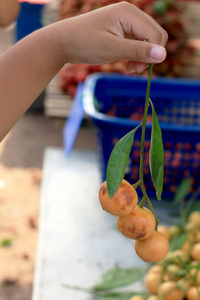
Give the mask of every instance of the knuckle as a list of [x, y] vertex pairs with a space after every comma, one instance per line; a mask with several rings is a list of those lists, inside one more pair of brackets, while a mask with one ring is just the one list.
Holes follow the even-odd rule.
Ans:
[[142, 44], [138, 42], [137, 42], [132, 45], [132, 50], [131, 48], [132, 53], [135, 58], [135, 61], [144, 62], [147, 57], [149, 57], [149, 52], [147, 48], [149, 47], [142, 46]]
[[168, 35], [167, 30], [166, 32], [163, 28], [163, 34], [164, 42], [166, 43], [168, 39]]
[[156, 33], [156, 37], [155, 37], [157, 42], [160, 44], [163, 38], [163, 34], [159, 29]]
[[124, 1], [123, 1], [118, 4], [122, 7], [120, 8], [129, 9], [131, 4], [131, 3]]

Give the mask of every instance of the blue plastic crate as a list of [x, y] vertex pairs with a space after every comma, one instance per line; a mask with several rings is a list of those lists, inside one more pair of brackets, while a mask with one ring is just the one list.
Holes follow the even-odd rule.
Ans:
[[[162, 132], [165, 155], [163, 198], [171, 199], [180, 183], [185, 178], [189, 176], [193, 177], [193, 190], [200, 186], [200, 80], [156, 78], [152, 78], [151, 91], [150, 96], [153, 102], [159, 121]], [[108, 161], [112, 150], [117, 141], [127, 133], [141, 123], [145, 98], [147, 83], [147, 79], [143, 77], [117, 74], [103, 74], [100, 73], [89, 76], [84, 85], [83, 101], [84, 109], [86, 113], [93, 121], [97, 130], [99, 155], [102, 177], [102, 181], [106, 180], [106, 170]], [[131, 183], [135, 183], [139, 177], [139, 168], [141, 128], [135, 134], [134, 142], [126, 172], [124, 177]], [[148, 195], [155, 197], [155, 190], [150, 177], [149, 166], [149, 152], [151, 128], [151, 112], [149, 108], [148, 123], [147, 121], [144, 163], [144, 180], [147, 190]]]

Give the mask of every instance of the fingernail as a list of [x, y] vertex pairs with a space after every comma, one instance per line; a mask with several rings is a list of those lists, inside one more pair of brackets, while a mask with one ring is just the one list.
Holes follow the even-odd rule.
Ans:
[[151, 50], [151, 58], [155, 60], [158, 60], [159, 61], [164, 59], [166, 55], [166, 51], [164, 47], [160, 46], [154, 46]]

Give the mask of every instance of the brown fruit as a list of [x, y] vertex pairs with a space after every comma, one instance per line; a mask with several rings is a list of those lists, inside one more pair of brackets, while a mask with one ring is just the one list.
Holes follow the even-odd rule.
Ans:
[[138, 206], [136, 206], [136, 208], [129, 214], [125, 216], [119, 216], [117, 219], [117, 224], [118, 228], [123, 235], [131, 239], [135, 239], [135, 240], [148, 238], [153, 232], [155, 229], [156, 223], [155, 218], [151, 211], [150, 210], [146, 208], [142, 208]]
[[167, 255], [169, 248], [169, 242], [167, 238], [160, 232], [156, 231], [154, 231], [152, 235], [146, 239], [142, 240], [136, 240], [135, 243], [135, 250], [137, 254], [143, 261], [155, 263], [161, 260]]
[[118, 189], [111, 199], [109, 196], [107, 186], [107, 182], [105, 181], [101, 186], [99, 192], [99, 200], [103, 209], [112, 215], [117, 216], [121, 216], [129, 214], [136, 206], [138, 202], [138, 197], [137, 193], [131, 184], [129, 184], [126, 180], [122, 180], [122, 181]]

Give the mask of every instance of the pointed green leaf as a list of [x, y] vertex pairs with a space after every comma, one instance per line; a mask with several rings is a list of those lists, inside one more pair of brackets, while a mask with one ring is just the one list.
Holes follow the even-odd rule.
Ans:
[[144, 267], [138, 267], [130, 268], [126, 269], [120, 268], [116, 266], [103, 274], [100, 280], [93, 288], [94, 291], [103, 291], [112, 289], [129, 285], [141, 279], [145, 274], [148, 268]]
[[119, 140], [113, 149], [111, 154], [109, 160], [107, 167], [107, 173], [106, 175], [108, 192], [109, 196], [111, 199], [119, 187], [124, 177], [125, 172], [129, 157], [132, 145], [133, 145], [134, 135], [136, 131], [141, 125], [141, 124], [138, 126], [133, 130], [128, 133]]
[[175, 204], [179, 204], [181, 200], [182, 201], [189, 193], [192, 185], [192, 178], [185, 178], [187, 179], [183, 179], [183, 180], [180, 184], [178, 188], [174, 197], [173, 201]]
[[156, 114], [152, 101], [149, 98], [152, 109], [152, 124], [151, 139], [150, 154], [149, 152], [150, 158], [150, 171], [154, 186], [156, 190], [157, 199], [161, 201], [161, 197], [163, 188], [164, 165], [164, 151], [163, 146], [161, 129], [160, 128]]

